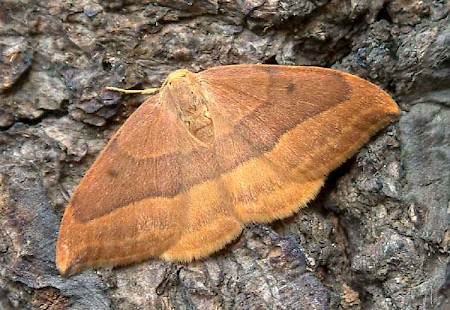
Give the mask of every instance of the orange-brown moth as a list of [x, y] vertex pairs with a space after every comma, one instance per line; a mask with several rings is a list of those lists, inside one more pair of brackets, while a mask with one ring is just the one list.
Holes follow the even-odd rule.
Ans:
[[399, 109], [391, 97], [372, 83], [350, 74], [331, 69], [299, 66], [234, 65], [216, 67], [196, 74], [183, 69], [171, 73], [160, 88], [142, 92], [154, 93], [134, 112], [113, 137], [86, 174], [73, 194], [62, 219], [57, 245], [56, 264], [62, 275], [69, 275], [90, 267], [124, 265], [155, 257], [175, 261], [189, 261], [207, 256], [223, 247], [238, 236], [247, 223], [265, 223], [290, 216], [316, 196], [328, 174], [348, 158], [377, 131], [399, 116]]

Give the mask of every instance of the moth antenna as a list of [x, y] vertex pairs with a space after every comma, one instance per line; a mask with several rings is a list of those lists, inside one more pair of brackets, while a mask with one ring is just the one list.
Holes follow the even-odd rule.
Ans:
[[153, 94], [158, 91], [159, 91], [160, 88], [149, 88], [141, 90], [129, 90], [115, 87], [111, 87], [107, 86], [109, 87], [105, 87], [105, 90], [120, 92], [126, 94], [141, 94], [146, 95]]
[[113, 87], [105, 89], [128, 94], [153, 94], [160, 91], [160, 95], [149, 96], [129, 118], [112, 138], [80, 183], [66, 207], [59, 231], [56, 253], [56, 264], [61, 274], [66, 276], [92, 267], [126, 265], [154, 257], [172, 261], [187, 262], [205, 257], [223, 248], [240, 234], [244, 226], [251, 223], [266, 223], [291, 216], [317, 196], [328, 174], [351, 156], [378, 131], [400, 115], [399, 107], [388, 94], [373, 84], [353, 75], [331, 69], [306, 66], [234, 65], [211, 68], [196, 74], [183, 69], [171, 72], [160, 87], [141, 90], [129, 90]]

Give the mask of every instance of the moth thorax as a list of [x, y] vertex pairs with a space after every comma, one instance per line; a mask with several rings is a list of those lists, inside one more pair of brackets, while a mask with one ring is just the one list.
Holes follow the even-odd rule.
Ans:
[[176, 102], [179, 116], [192, 136], [201, 141], [208, 144], [212, 143], [214, 139], [214, 133], [212, 120], [210, 116], [210, 112], [208, 107], [207, 102], [199, 88], [201, 86], [194, 80], [192, 80], [187, 77], [181, 81], [176, 85], [178, 89]]

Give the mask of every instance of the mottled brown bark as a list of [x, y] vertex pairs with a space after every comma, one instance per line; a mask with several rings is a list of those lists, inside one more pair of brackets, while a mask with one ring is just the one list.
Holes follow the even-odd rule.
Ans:
[[[0, 3], [0, 309], [119, 309], [142, 308], [169, 309], [433, 309], [444, 309], [449, 302], [449, 260], [450, 82], [450, 6], [448, 1], [321, 0], [225, 1], [204, 0], [114, 1], [71, 1], [9, 0]], [[295, 216], [271, 225], [255, 225], [247, 228], [238, 240], [207, 260], [188, 264], [175, 264], [153, 260], [129, 267], [86, 271], [69, 278], [60, 277], [54, 265], [55, 243], [62, 212], [71, 193], [108, 139], [146, 96], [123, 96], [102, 90], [105, 86], [134, 87], [158, 87], [168, 73], [179, 68], [198, 71], [214, 66], [233, 63], [269, 63], [325, 66], [348, 71], [374, 82], [393, 95], [404, 111], [400, 120], [376, 136], [353, 158], [332, 174], [318, 198]]]

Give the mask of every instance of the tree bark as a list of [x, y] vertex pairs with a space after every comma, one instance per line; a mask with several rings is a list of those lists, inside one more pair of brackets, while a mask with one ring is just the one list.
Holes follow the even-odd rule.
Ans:
[[[134, 0], [79, 0], [73, 1], [3, 0], [0, 6], [0, 309], [411, 309], [443, 309], [450, 304], [449, 229], [450, 161], [450, 1], [358, 0], [241, 0], [237, 1], [203, 0]], [[70, 195], [108, 139], [146, 96], [126, 96], [104, 91], [104, 86], [135, 87], [158, 87], [169, 72], [181, 68], [198, 71], [214, 66], [236, 63], [257, 63], [324, 66], [351, 72], [374, 82], [391, 94], [403, 110], [400, 120], [379, 133], [351, 159], [332, 174], [317, 198], [293, 217], [270, 224], [248, 226], [237, 240], [209, 258], [188, 264], [170, 263], [155, 259], [126, 267], [89, 270], [68, 278], [61, 277], [55, 266], [55, 244], [62, 213]]]

